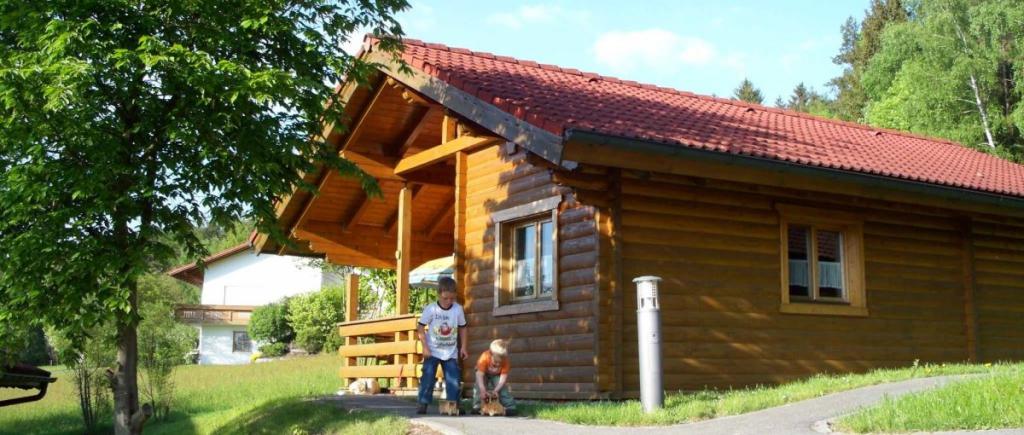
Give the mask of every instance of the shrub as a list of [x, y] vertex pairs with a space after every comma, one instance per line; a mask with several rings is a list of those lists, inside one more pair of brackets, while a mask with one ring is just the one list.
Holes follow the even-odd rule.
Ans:
[[270, 344], [265, 344], [259, 347], [259, 352], [261, 355], [261, 357], [277, 357], [282, 356], [288, 353], [288, 347], [286, 343], [268, 343]]
[[173, 374], [177, 366], [185, 363], [187, 356], [194, 347], [198, 335], [195, 328], [174, 321], [174, 307], [169, 305], [154, 304], [142, 306], [143, 319], [138, 328], [138, 360], [141, 370], [139, 376], [139, 389], [143, 399], [153, 407], [153, 418], [160, 420], [164, 419], [169, 415], [174, 395]]
[[343, 304], [341, 293], [332, 287], [322, 291], [294, 297], [289, 301], [288, 312], [288, 320], [295, 332], [295, 343], [311, 354], [319, 353], [323, 348], [331, 331], [336, 329], [336, 324], [343, 320]]
[[70, 369], [78, 398], [86, 433], [95, 433], [100, 420], [112, 411], [112, 385], [104, 370], [114, 365], [116, 360], [115, 335], [112, 325], [102, 325], [89, 331], [87, 340], [77, 343], [59, 333], [56, 329], [48, 328], [46, 333], [62, 364]]
[[279, 302], [266, 305], [255, 309], [251, 315], [248, 330], [250, 337], [254, 340], [262, 341], [272, 343], [290, 343], [295, 337], [295, 332], [289, 323], [288, 316], [288, 299], [286, 298]]
[[343, 337], [339, 335], [337, 328], [332, 328], [329, 333], [325, 340], [323, 350], [324, 352], [333, 353], [337, 351], [344, 343]]

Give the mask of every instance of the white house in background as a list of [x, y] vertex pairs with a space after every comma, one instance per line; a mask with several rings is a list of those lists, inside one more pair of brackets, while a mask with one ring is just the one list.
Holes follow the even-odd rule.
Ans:
[[309, 265], [309, 258], [265, 254], [257, 255], [250, 249], [248, 242], [207, 257], [204, 261], [205, 270], [196, 263], [182, 266], [168, 272], [173, 277], [202, 288], [200, 305], [179, 305], [176, 310], [178, 320], [196, 326], [199, 331], [199, 364], [235, 364], [248, 363], [253, 352], [259, 346], [250, 340], [247, 331], [250, 316], [254, 308], [278, 301], [285, 297], [318, 290], [327, 285], [334, 285], [342, 281], [333, 274], [325, 273], [319, 268]]

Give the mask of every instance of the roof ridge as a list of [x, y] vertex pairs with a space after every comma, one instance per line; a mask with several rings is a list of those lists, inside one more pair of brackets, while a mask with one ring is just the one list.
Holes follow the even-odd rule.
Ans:
[[[595, 78], [636, 88], [656, 91], [736, 106], [777, 113], [781, 115], [820, 121], [858, 129], [870, 132], [880, 132], [955, 146], [984, 154], [988, 154], [949, 139], [924, 135], [916, 133], [888, 128], [872, 126], [855, 122], [831, 118], [793, 110], [767, 106], [760, 104], [751, 103], [740, 100], [701, 94], [669, 87], [633, 81], [586, 71], [554, 65], [543, 64], [535, 61], [522, 59], [485, 52], [456, 47], [438, 43], [430, 43], [417, 39], [402, 37], [402, 43], [427, 48], [474, 56], [482, 57], [496, 61], [551, 70], [557, 70], [563, 73], [584, 77]], [[367, 36], [375, 41], [378, 39], [368, 34]], [[527, 108], [516, 105], [527, 112]], [[540, 119], [540, 115], [532, 114]]]

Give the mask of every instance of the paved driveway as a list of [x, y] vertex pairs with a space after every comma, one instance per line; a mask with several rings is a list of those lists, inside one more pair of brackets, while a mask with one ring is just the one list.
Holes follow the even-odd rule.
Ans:
[[[722, 417], [705, 421], [668, 426], [646, 427], [610, 427], [574, 425], [558, 422], [517, 417], [511, 418], [471, 416], [447, 417], [436, 415], [415, 415], [415, 402], [390, 396], [340, 396], [330, 399], [340, 401], [346, 408], [359, 408], [398, 413], [445, 434], [574, 435], [647, 434], [678, 434], [693, 433], [714, 435], [723, 434], [813, 434], [828, 431], [826, 421], [875, 403], [886, 396], [892, 397], [933, 388], [957, 381], [960, 376], [942, 376], [869, 386], [741, 415]], [[986, 434], [1024, 434], [1024, 429], [979, 432]]]

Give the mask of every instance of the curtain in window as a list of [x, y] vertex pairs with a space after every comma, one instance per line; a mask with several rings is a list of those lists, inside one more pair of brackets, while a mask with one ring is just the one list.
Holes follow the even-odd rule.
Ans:
[[798, 286], [810, 288], [810, 281], [808, 264], [807, 260], [799, 259], [789, 259], [789, 286]]

